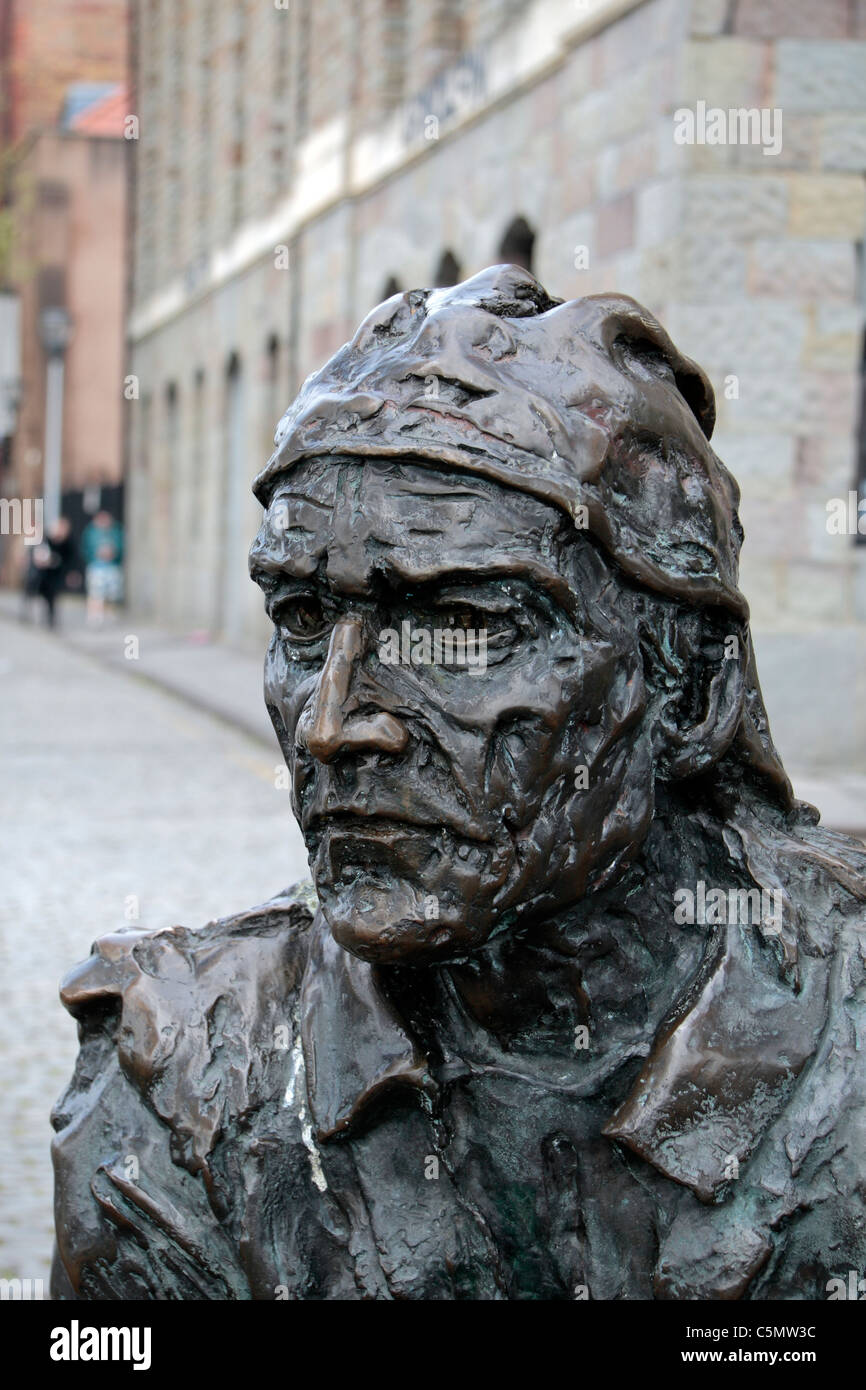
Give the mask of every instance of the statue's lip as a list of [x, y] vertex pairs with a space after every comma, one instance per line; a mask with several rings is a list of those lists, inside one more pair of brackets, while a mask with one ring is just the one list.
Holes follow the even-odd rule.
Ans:
[[460, 827], [441, 819], [426, 819], [410, 812], [399, 816], [389, 813], [381, 813], [360, 807], [335, 807], [314, 815], [306, 828], [309, 833], [320, 835], [328, 830], [362, 835], [370, 833], [383, 834], [400, 830], [412, 833], [445, 831], [460, 838], [485, 842], [487, 838], [466, 827]]

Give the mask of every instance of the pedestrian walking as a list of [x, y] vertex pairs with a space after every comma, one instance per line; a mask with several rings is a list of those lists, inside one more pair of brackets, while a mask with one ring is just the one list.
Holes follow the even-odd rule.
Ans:
[[[76, 556], [76, 548], [71, 532], [71, 525], [67, 517], [60, 517], [49, 529], [43, 542], [35, 548], [32, 562], [35, 577], [27, 592], [33, 592], [44, 601], [46, 622], [51, 629], [57, 626], [57, 598], [64, 588], [68, 576], [73, 572]], [[32, 581], [28, 575], [28, 587]]]
[[93, 518], [84, 531], [82, 542], [85, 564], [85, 576], [87, 600], [86, 605], [87, 623], [94, 626], [101, 625], [104, 619], [106, 603], [119, 603], [123, 596], [123, 575], [122, 566], [124, 538], [122, 525], [107, 510], [101, 509]]

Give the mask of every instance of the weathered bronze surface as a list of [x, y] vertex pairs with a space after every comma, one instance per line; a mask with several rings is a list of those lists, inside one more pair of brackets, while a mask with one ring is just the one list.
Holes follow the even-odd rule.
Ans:
[[866, 1264], [864, 1093], [864, 848], [821, 827], [815, 809], [796, 801], [769, 735], [738, 578], [738, 488], [712, 450], [713, 389], [646, 310], [618, 295], [557, 302], [525, 270], [498, 266], [448, 290], [410, 292], [385, 302], [301, 393], [278, 429], [276, 451], [254, 485], [266, 512], [250, 560], [275, 625], [264, 672], [267, 704], [288, 765], [315, 886], [301, 886], [250, 912], [196, 930], [126, 931], [102, 940], [62, 987], [82, 1040], [76, 1075], [54, 1114], [58, 1245], [56, 1298], [822, 1299]]

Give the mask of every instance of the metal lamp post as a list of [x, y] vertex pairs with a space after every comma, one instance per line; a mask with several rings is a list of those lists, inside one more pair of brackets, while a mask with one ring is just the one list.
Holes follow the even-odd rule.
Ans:
[[47, 357], [45, 410], [44, 479], [43, 487], [45, 522], [50, 526], [59, 519], [60, 511], [62, 468], [62, 439], [65, 354], [71, 334], [71, 320], [66, 310], [59, 306], [51, 306], [42, 310], [39, 323], [41, 341]]

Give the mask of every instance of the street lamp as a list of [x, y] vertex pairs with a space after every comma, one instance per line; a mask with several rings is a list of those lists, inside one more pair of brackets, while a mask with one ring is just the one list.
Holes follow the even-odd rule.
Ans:
[[60, 306], [48, 306], [41, 311], [39, 322], [40, 338], [47, 357], [45, 409], [44, 484], [43, 484], [45, 521], [50, 527], [60, 516], [62, 461], [62, 436], [65, 352], [71, 335], [71, 319], [66, 309]]
[[0, 290], [0, 444], [15, 433], [21, 394], [20, 313], [20, 302], [18, 294]]

